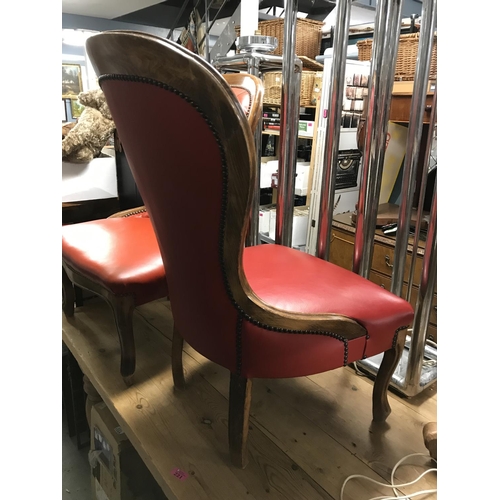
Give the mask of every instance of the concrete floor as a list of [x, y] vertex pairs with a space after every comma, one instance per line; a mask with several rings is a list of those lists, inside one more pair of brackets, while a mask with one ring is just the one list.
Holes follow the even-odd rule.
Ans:
[[91, 500], [90, 481], [90, 466], [88, 460], [89, 445], [87, 445], [78, 451], [76, 437], [69, 437], [66, 415], [63, 409], [62, 423], [62, 498], [64, 500]]

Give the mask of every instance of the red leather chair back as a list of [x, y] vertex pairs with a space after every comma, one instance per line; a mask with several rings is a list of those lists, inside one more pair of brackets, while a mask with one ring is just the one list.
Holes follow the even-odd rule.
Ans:
[[[232, 90], [205, 61], [176, 44], [136, 33], [105, 32], [88, 39], [87, 49], [100, 81], [135, 179], [155, 229], [166, 269], [172, 309], [177, 327], [189, 344], [214, 361], [234, 371], [236, 360], [236, 335], [238, 314], [233, 295], [233, 287], [241, 288], [237, 271], [240, 267], [250, 199], [250, 187], [254, 185], [255, 165], [256, 160], [252, 133], [244, 112]], [[239, 165], [238, 176], [234, 175], [236, 161]]]

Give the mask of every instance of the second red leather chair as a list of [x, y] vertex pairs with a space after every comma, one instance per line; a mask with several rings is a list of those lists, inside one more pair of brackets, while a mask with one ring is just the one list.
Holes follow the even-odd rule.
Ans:
[[[64, 226], [62, 232], [63, 289], [64, 294], [63, 309], [67, 317], [74, 314], [74, 293], [73, 284], [89, 290], [104, 298], [110, 306], [114, 316], [121, 347], [121, 374], [127, 384], [131, 384], [136, 362], [133, 328], [133, 314], [135, 307], [168, 296], [168, 290], [164, 266], [155, 234], [144, 206], [118, 213], [106, 219]], [[254, 131], [261, 115], [263, 91], [262, 82], [256, 77], [245, 74], [228, 74], [223, 77], [230, 87], [248, 120]], [[152, 39], [158, 38], [150, 35]]]

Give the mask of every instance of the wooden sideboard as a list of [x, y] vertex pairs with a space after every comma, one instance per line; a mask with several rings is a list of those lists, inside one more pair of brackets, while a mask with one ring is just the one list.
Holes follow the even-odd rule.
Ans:
[[[351, 220], [351, 212], [334, 216], [330, 242], [329, 261], [344, 268], [351, 270], [353, 262], [355, 227]], [[384, 235], [381, 230], [377, 229], [375, 234], [372, 264], [369, 279], [387, 290], [391, 290], [392, 268], [394, 263], [395, 237]], [[422, 266], [425, 241], [420, 241], [417, 252], [417, 257], [414, 268], [412, 289], [410, 302], [415, 309], [422, 270]], [[437, 343], [437, 292], [434, 291], [430, 317], [427, 332], [427, 338]], [[403, 292], [405, 299], [407, 292], [413, 242], [411, 237], [405, 267]]]

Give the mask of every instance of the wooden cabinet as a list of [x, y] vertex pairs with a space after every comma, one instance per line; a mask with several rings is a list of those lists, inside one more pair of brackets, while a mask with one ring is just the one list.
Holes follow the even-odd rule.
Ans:
[[[329, 257], [329, 261], [344, 268], [351, 270], [353, 262], [355, 227], [351, 222], [351, 213], [336, 215], [333, 220]], [[386, 236], [377, 229], [374, 242], [372, 266], [369, 277], [371, 281], [386, 289], [391, 290], [392, 272], [394, 261], [395, 238]], [[423, 255], [425, 242], [420, 240], [417, 254], [417, 258], [414, 265], [413, 280], [410, 302], [415, 309], [422, 270]], [[427, 337], [437, 343], [437, 293], [434, 293], [427, 333]], [[407, 254], [404, 277], [403, 293], [406, 298], [411, 262], [411, 248]]]

